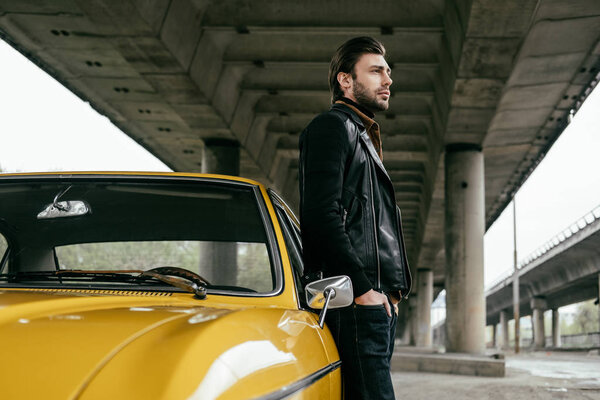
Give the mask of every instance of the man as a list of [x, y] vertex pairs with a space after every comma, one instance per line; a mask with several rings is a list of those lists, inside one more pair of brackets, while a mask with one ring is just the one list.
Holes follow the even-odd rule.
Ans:
[[393, 185], [382, 163], [382, 151], [379, 127], [373, 113], [388, 110], [392, 80], [383, 45], [371, 37], [359, 37], [350, 40], [340, 46], [332, 58], [329, 71], [329, 81], [333, 105], [329, 111], [318, 116], [309, 124], [300, 137], [300, 212], [305, 265], [308, 273], [320, 271], [324, 276], [347, 275], [351, 278], [355, 297], [353, 305], [329, 312], [326, 319], [341, 354], [345, 399], [395, 399], [390, 374], [390, 361], [393, 349], [398, 301], [409, 294], [411, 281], [403, 240], [399, 209], [397, 209]]

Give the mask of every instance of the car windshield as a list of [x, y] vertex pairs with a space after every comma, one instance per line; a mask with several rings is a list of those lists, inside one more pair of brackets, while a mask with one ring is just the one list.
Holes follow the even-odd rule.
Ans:
[[[198, 274], [210, 283], [207, 290], [267, 293], [274, 290], [276, 281], [264, 223], [253, 186], [244, 184], [224, 184], [200, 180], [194, 181], [139, 179], [99, 179], [92, 180], [78, 179], [57, 181], [43, 180], [25, 183], [3, 182], [0, 186], [0, 233], [7, 238], [9, 252], [4, 263], [2, 273], [9, 274], [61, 270], [110, 271], [145, 270], [167, 266], [182, 268]], [[61, 278], [61, 283], [70, 284], [67, 278]]]

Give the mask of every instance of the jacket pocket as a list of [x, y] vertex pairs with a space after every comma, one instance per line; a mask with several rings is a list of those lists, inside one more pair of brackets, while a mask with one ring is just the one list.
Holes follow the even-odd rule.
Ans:
[[367, 214], [363, 203], [358, 197], [354, 197], [347, 212], [347, 216], [345, 222], [345, 230], [349, 238], [351, 244], [357, 256], [361, 261], [365, 272], [368, 278], [372, 279], [372, 273], [370, 273], [371, 263], [369, 256], [370, 252], [368, 251], [369, 241], [367, 233], [368, 223], [366, 219]]
[[370, 309], [376, 310], [377, 309], [383, 309], [385, 308], [384, 304], [366, 305], [360, 304], [356, 304], [355, 302], [354, 306], [355, 308]]
[[340, 208], [340, 212], [345, 230], [348, 231], [348, 225], [349, 221], [355, 212], [355, 206], [358, 201], [355, 194], [348, 190], [344, 189], [342, 195], [341, 203]]

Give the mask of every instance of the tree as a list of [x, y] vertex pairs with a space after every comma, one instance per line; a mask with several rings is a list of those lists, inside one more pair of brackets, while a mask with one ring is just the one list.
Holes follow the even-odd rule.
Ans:
[[599, 323], [599, 317], [598, 306], [594, 305], [594, 299], [589, 301], [583, 302], [578, 305], [574, 320], [574, 324], [575, 324], [579, 333], [583, 333], [596, 332], [600, 330]]

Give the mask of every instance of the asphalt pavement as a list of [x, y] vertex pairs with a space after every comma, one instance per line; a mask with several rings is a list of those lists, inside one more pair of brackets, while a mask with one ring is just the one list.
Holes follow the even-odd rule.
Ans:
[[551, 399], [600, 399], [600, 357], [597, 353], [571, 352], [530, 352], [517, 355], [509, 353], [505, 354], [506, 362], [506, 377], [496, 378], [413, 372], [394, 372], [392, 375], [397, 399], [424, 400], [439, 399], [526, 400]]

